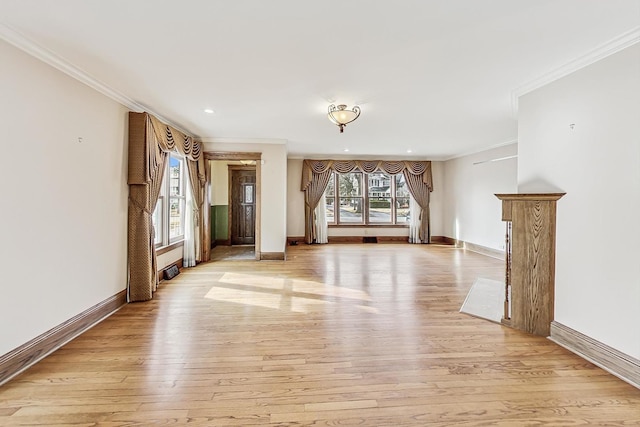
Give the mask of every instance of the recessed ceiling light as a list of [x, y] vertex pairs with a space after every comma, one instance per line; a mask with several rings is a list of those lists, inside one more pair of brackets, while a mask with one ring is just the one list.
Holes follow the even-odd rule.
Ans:
[[412, 153], [412, 150], [411, 149], [407, 149], [406, 153], [407, 152], [408, 153]]
[[346, 148], [342, 151], [347, 152], [349, 152], [349, 150], [350, 149]]
[[208, 114], [214, 114], [214, 110], [210, 109], [204, 109], [204, 112]]

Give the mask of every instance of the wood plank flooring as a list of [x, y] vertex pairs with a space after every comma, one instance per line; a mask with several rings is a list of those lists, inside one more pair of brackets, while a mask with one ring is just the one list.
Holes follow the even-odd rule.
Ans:
[[543, 338], [523, 333], [457, 312], [475, 278], [502, 279], [502, 261], [448, 246], [395, 244], [334, 244], [288, 247], [288, 261], [216, 261], [183, 271], [178, 277], [162, 284], [153, 301], [131, 304], [0, 388], [0, 426], [140, 426], [163, 425], [227, 426], [511, 426], [640, 425], [640, 391]]

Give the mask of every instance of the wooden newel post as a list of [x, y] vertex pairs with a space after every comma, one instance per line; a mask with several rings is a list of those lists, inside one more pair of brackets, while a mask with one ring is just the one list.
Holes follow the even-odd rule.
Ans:
[[556, 201], [566, 193], [546, 193], [542, 194], [495, 194], [502, 202], [502, 220], [507, 222], [505, 249], [506, 254], [505, 293], [504, 315], [501, 323], [508, 326], [541, 336], [549, 336], [551, 323], [554, 315], [555, 251]]

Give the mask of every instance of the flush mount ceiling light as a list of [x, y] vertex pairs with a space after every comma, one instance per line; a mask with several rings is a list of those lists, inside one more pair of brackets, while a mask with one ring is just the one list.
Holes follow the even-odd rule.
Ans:
[[347, 124], [352, 122], [358, 118], [361, 112], [360, 107], [356, 106], [349, 110], [348, 110], [346, 105], [342, 104], [336, 106], [332, 104], [328, 108], [328, 118], [335, 124], [340, 128], [340, 133], [343, 133], [344, 128]]

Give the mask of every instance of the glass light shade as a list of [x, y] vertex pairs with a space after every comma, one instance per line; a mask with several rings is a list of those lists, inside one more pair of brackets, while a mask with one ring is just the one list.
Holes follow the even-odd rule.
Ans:
[[342, 134], [343, 129], [346, 124], [351, 122], [358, 118], [360, 114], [360, 109], [358, 106], [354, 106], [351, 110], [346, 109], [346, 105], [341, 104], [337, 106], [331, 104], [328, 109], [328, 117], [332, 122], [340, 127], [340, 131]]
[[338, 110], [328, 114], [330, 118], [335, 123], [346, 124], [352, 122], [357, 117], [356, 113], [350, 110]]

